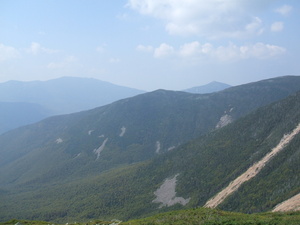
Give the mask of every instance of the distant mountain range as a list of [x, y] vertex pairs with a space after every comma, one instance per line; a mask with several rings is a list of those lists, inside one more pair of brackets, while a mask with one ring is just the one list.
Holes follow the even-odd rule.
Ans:
[[227, 88], [231, 87], [232, 86], [224, 83], [214, 81], [202, 86], [193, 87], [188, 89], [183, 90], [183, 91], [191, 93], [203, 94], [216, 92], [221, 91]]
[[[134, 96], [146, 92], [139, 90], [120, 86], [90, 78], [63, 77], [61, 78], [45, 81], [33, 81], [29, 82], [13, 81], [9, 81], [4, 83], [0, 83], [0, 134], [12, 129], [25, 125], [40, 121], [40, 120], [53, 115], [73, 113], [94, 108], [108, 104], [118, 100]], [[206, 85], [183, 90], [190, 93], [210, 93], [222, 90], [231, 86], [229, 85], [217, 82], [212, 82]]]
[[145, 92], [140, 90], [119, 86], [106, 82], [91, 78], [65, 77], [46, 81], [33, 81], [29, 82], [11, 81], [0, 83], [0, 101], [5, 102], [24, 102], [40, 104], [42, 106], [52, 111], [53, 114], [64, 114], [82, 111], [108, 104], [120, 99], [130, 97]]
[[36, 122], [45, 118], [51, 114], [48, 110], [41, 106], [41, 105], [33, 103], [17, 102], [0, 102], [0, 134], [12, 129], [25, 125], [31, 124]]
[[110, 83], [90, 78], [63, 77], [57, 79], [46, 81], [33, 81], [29, 82], [13, 81], [9, 81], [4, 83], [0, 83], [0, 102], [2, 111], [0, 113], [0, 133], [1, 133], [14, 128], [32, 123], [53, 115], [62, 114], [66, 114], [90, 109], [111, 103], [117, 100], [138, 95], [145, 92], [140, 90], [115, 85]]
[[299, 173], [299, 145], [300, 135], [296, 134], [291, 139], [287, 139], [300, 122], [300, 76], [285, 76], [229, 88], [225, 90], [209, 94], [197, 94], [160, 90], [125, 99], [91, 110], [67, 115], [51, 117], [38, 123], [10, 131], [0, 136], [0, 212], [0, 221], [18, 217], [24, 219], [40, 219], [50, 221], [84, 220], [92, 218], [110, 219], [115, 218], [123, 219], [134, 218], [176, 209], [202, 206], [263, 157], [284, 140], [283, 151], [272, 153], [271, 159], [259, 171], [258, 175], [241, 186], [217, 206], [223, 209], [247, 212], [256, 212], [270, 210], [279, 203], [299, 193], [300, 181], [297, 177]]

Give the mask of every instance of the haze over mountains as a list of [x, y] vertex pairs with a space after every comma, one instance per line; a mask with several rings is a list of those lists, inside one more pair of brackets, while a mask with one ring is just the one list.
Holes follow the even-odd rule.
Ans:
[[4, 102], [26, 102], [39, 104], [52, 112], [52, 114], [65, 114], [90, 109], [111, 103], [112, 102], [124, 98], [130, 97], [145, 92], [140, 90], [119, 86], [106, 82], [91, 78], [63, 77], [61, 78], [45, 81], [33, 81], [29, 82], [11, 81], [0, 84], [0, 101]]
[[[72, 113], [91, 109], [111, 103], [118, 100], [134, 96], [146, 92], [144, 91], [120, 86], [90, 78], [64, 77], [46, 81], [33, 81], [29, 82], [13, 81], [9, 81], [4, 83], [0, 83], [0, 134], [12, 129], [39, 121], [47, 117], [55, 115]], [[191, 93], [209, 93], [219, 91], [230, 86], [216, 81], [209, 84], [184, 90]]]
[[214, 81], [202, 86], [198, 86], [183, 90], [183, 91], [191, 93], [203, 94], [215, 92], [221, 91], [227, 88], [232, 87], [230, 85], [223, 83], [215, 81]]
[[[112, 218], [129, 219], [175, 209], [202, 206], [254, 163], [259, 160], [280, 142], [284, 135], [289, 133], [300, 123], [300, 76], [286, 76], [233, 87], [219, 92], [208, 94], [197, 94], [160, 90], [125, 99], [91, 110], [67, 115], [51, 117], [40, 122], [8, 132], [0, 136], [0, 197], [4, 200], [0, 202], [1, 220], [19, 217], [25, 219], [40, 219], [52, 221], [65, 221], [69, 218], [80, 220], [94, 218]], [[297, 176], [299, 172], [299, 135], [297, 135], [285, 145], [285, 150], [274, 156], [259, 174], [226, 199], [219, 207], [223, 209], [247, 212], [269, 211], [279, 203], [299, 193], [300, 182]]]
[[0, 134], [8, 130], [32, 123], [53, 115], [72, 113], [90, 109], [111, 103], [117, 100], [133, 96], [139, 94], [144, 93], [144, 91], [120, 86], [90, 78], [64, 77], [47, 81], [34, 81], [30, 82], [10, 81], [4, 83], [0, 83], [0, 106], [2, 110], [0, 112]]
[[50, 111], [41, 106], [41, 105], [33, 103], [19, 102], [0, 102], [0, 134], [12, 129], [39, 121], [51, 115]]

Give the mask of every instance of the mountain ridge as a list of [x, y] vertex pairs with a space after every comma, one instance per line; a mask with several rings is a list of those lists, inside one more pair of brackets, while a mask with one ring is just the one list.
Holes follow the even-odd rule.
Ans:
[[24, 102], [37, 103], [51, 110], [56, 114], [63, 114], [81, 111], [90, 109], [104, 105], [123, 98], [134, 96], [134, 95], [144, 93], [144, 91], [125, 87], [92, 78], [68, 77], [63, 77], [46, 81], [30, 81], [26, 82], [18, 81], [9, 81], [4, 83], [0, 83], [0, 101], [20, 102], [20, 101]]
[[[88, 178], [67, 184], [63, 184], [63, 189], [56, 186], [45, 187], [44, 191], [38, 190], [33, 192], [27, 201], [41, 195], [44, 196], [43, 201], [50, 202], [52, 201], [53, 196], [66, 200], [71, 198], [74, 206], [67, 213], [60, 204], [55, 206], [59, 213], [66, 212], [70, 217], [75, 209], [80, 210], [76, 212], [80, 219], [89, 216], [106, 219], [116, 217], [125, 220], [138, 217], [138, 215], [142, 215], [146, 216], [161, 212], [183, 208], [179, 204], [161, 208], [159, 207], [160, 203], [152, 203], [155, 198], [154, 192], [161, 187], [166, 179], [171, 178], [176, 174], [180, 174], [176, 180], [176, 196], [181, 196], [185, 198], [192, 198], [187, 208], [204, 205], [206, 199], [218, 192], [224, 186], [232, 180], [231, 178], [236, 176], [254, 162], [259, 159], [274, 146], [278, 144], [274, 140], [293, 129], [295, 123], [300, 122], [299, 111], [299, 105], [300, 92], [298, 94], [280, 102], [265, 107], [225, 127], [198, 139], [190, 142], [168, 153], [149, 162], [144, 162], [109, 171], [101, 175], [96, 176], [92, 178], [93, 182]], [[78, 209], [85, 205], [95, 204], [92, 199], [96, 199], [101, 202], [99, 212], [95, 212], [93, 208], [87, 211]], [[233, 156], [240, 151], [240, 146], [247, 150], [241, 158], [247, 163], [241, 167]], [[217, 160], [208, 160], [210, 151], [213, 150], [213, 155], [222, 153]], [[231, 175], [226, 172], [229, 168], [223, 167], [226, 165], [224, 161], [234, 169]], [[256, 131], [258, 124], [262, 124], [261, 121], [267, 121], [263, 129]], [[205, 200], [193, 195], [198, 192], [204, 192]], [[253, 118], [257, 118], [257, 115], [263, 116], [260, 121], [254, 122]], [[84, 196], [78, 196], [78, 190], [84, 191]], [[281, 160], [283, 156], [276, 156], [276, 161]], [[293, 104], [293, 109], [291, 110], [285, 107]], [[253, 146], [260, 147], [253, 153]], [[300, 138], [297, 135], [297, 140], [292, 141], [299, 143]], [[249, 135], [245, 136], [245, 131], [256, 136]], [[234, 137], [237, 143], [234, 143], [230, 137]], [[271, 117], [265, 112], [273, 112]], [[59, 189], [69, 191], [60, 193]], [[273, 121], [281, 121], [279, 125]], [[227, 155], [233, 148], [235, 151]], [[283, 153], [287, 153], [290, 150], [286, 149]], [[43, 218], [53, 218], [50, 215]], [[280, 199], [285, 199], [284, 194]], [[277, 203], [282, 202], [278, 198]], [[102, 215], [109, 213], [107, 217]], [[295, 115], [291, 119], [290, 115]], [[267, 128], [271, 124], [271, 129]], [[236, 128], [240, 128], [245, 127], [241, 130]], [[221, 135], [222, 139], [217, 138]], [[205, 185], [202, 180], [207, 182]], [[7, 198], [12, 197], [8, 194]], [[230, 196], [231, 199], [236, 196]], [[239, 167], [238, 171], [234, 170]], [[220, 146], [222, 150], [220, 153]], [[81, 186], [82, 189], [77, 188]]]
[[[300, 87], [300, 77], [286, 77], [267, 80], [232, 88], [216, 93], [201, 95], [173, 91], [159, 90], [115, 102], [111, 104], [81, 113], [52, 117], [35, 124], [0, 136], [0, 143], [4, 146], [2, 151], [5, 155], [0, 162], [0, 167], [29, 153], [34, 150], [36, 154], [42, 156], [39, 145], [43, 142], [42, 149], [63, 149], [56, 152], [58, 159], [55, 163], [64, 162], [66, 156], [70, 160], [76, 155], [81, 154], [83, 165], [88, 166], [87, 162], [97, 158], [94, 150], [100, 148], [104, 142], [108, 138], [104, 146], [106, 150], [101, 152], [101, 168], [108, 168], [115, 165], [114, 163], [131, 163], [150, 158], [160, 153], [166, 152], [189, 140], [218, 128], [222, 118], [226, 117], [233, 121], [256, 108], [288, 95]], [[9, 143], [13, 139], [18, 140], [23, 147], [22, 149], [16, 147], [15, 143]], [[12, 176], [0, 179], [4, 183], [9, 180], [13, 179]], [[120, 137], [122, 128], [126, 130], [124, 136]], [[91, 167], [99, 168], [99, 165], [92, 162]], [[43, 163], [41, 163], [39, 171], [43, 171]], [[14, 165], [15, 170], [20, 166]], [[27, 133], [27, 137], [21, 133]], [[16, 150], [19, 154], [13, 154]], [[23, 167], [28, 167], [23, 163]], [[20, 138], [16, 138], [19, 134]]]
[[227, 88], [232, 87], [232, 86], [221, 82], [215, 81], [213, 81], [209, 83], [208, 84], [194, 87], [186, 89], [183, 90], [183, 91], [191, 93], [200, 94], [204, 94], [216, 92], [221, 91]]
[[[1, 158], [7, 161], [0, 161], [1, 176], [0, 194], [6, 205], [0, 203], [0, 209], [3, 213], [1, 220], [13, 216], [12, 207], [21, 216], [31, 215], [35, 218], [45, 218], [46, 220], [65, 219], [70, 216], [75, 218], [116, 217], [123, 219], [135, 218], [161, 212], [204, 205], [207, 200], [219, 192], [244, 171], [274, 148], [285, 133], [289, 133], [300, 120], [300, 84], [299, 77], [284, 77], [267, 80], [232, 88], [216, 93], [202, 95], [160, 90], [126, 99], [85, 112], [49, 118], [39, 123], [9, 132], [0, 136]], [[240, 187], [238, 191], [227, 198], [219, 207], [223, 209], [250, 213], [270, 210], [277, 204], [299, 193], [299, 179], [292, 179], [299, 169], [299, 134], [254, 178]], [[174, 194], [168, 198], [180, 204], [167, 205], [159, 200], [153, 202], [168, 181]], [[232, 116], [232, 122], [221, 128], [217, 128], [218, 121], [225, 115]], [[30, 205], [35, 214], [24, 208], [24, 202]], [[99, 159], [94, 150], [100, 149], [104, 142], [104, 148], [100, 152]], [[181, 204], [183, 199], [189, 201], [185, 206]], [[70, 204], [71, 200], [72, 206], [65, 208], [64, 203]], [[15, 143], [25, 148], [14, 148]], [[23, 143], [32, 143], [27, 149]], [[292, 170], [287, 169], [287, 164], [291, 166]], [[49, 163], [56, 166], [48, 167]], [[12, 155], [13, 152], [21, 155]], [[261, 191], [267, 191], [269, 195]]]
[[[68, 77], [63, 77], [46, 81], [29, 81], [25, 82], [21, 81], [8, 81], [0, 84], [0, 102], [5, 102], [10, 105], [15, 104], [14, 112], [8, 108], [3, 108], [2, 114], [6, 113], [5, 121], [0, 122], [0, 133], [4, 133], [5, 131], [35, 122], [37, 122], [44, 118], [59, 114], [67, 114], [94, 108], [111, 103], [117, 100], [133, 96], [139, 94], [144, 93], [144, 91], [125, 87], [92, 78]], [[31, 118], [27, 122], [18, 102], [28, 103], [27, 108], [31, 106], [31, 113], [27, 116]], [[41, 108], [43, 108], [44, 113], [41, 114], [41, 109], [38, 109], [37, 106], [33, 107], [33, 104], [37, 104]], [[36, 118], [32, 117], [36, 114]]]

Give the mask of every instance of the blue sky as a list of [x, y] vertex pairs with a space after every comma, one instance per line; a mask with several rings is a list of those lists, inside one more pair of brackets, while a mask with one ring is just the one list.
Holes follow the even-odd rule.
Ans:
[[179, 90], [208, 83], [214, 80], [235, 85], [283, 75], [300, 75], [300, 28], [300, 1], [294, 0], [112, 0], [0, 0], [0, 82], [11, 80], [29, 81], [34, 80], [48, 80], [64, 76], [91, 77], [116, 84], [150, 91], [161, 88], [166, 89]]

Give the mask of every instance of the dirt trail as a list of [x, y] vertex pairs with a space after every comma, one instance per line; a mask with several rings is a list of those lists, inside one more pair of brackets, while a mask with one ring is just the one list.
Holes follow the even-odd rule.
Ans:
[[272, 211], [275, 212], [280, 212], [291, 211], [295, 211], [300, 210], [300, 193], [293, 197], [277, 205]]
[[206, 202], [207, 203], [203, 206], [209, 208], [214, 208], [216, 207], [224, 201], [228, 196], [234, 192], [245, 182], [256, 176], [272, 158], [287, 146], [292, 139], [300, 132], [300, 122], [297, 127], [289, 134], [284, 135], [277, 146], [274, 148], [266, 155], [259, 161], [257, 162], [253, 165], [245, 172], [238, 177], [234, 180], [224, 189], [212, 198]]

